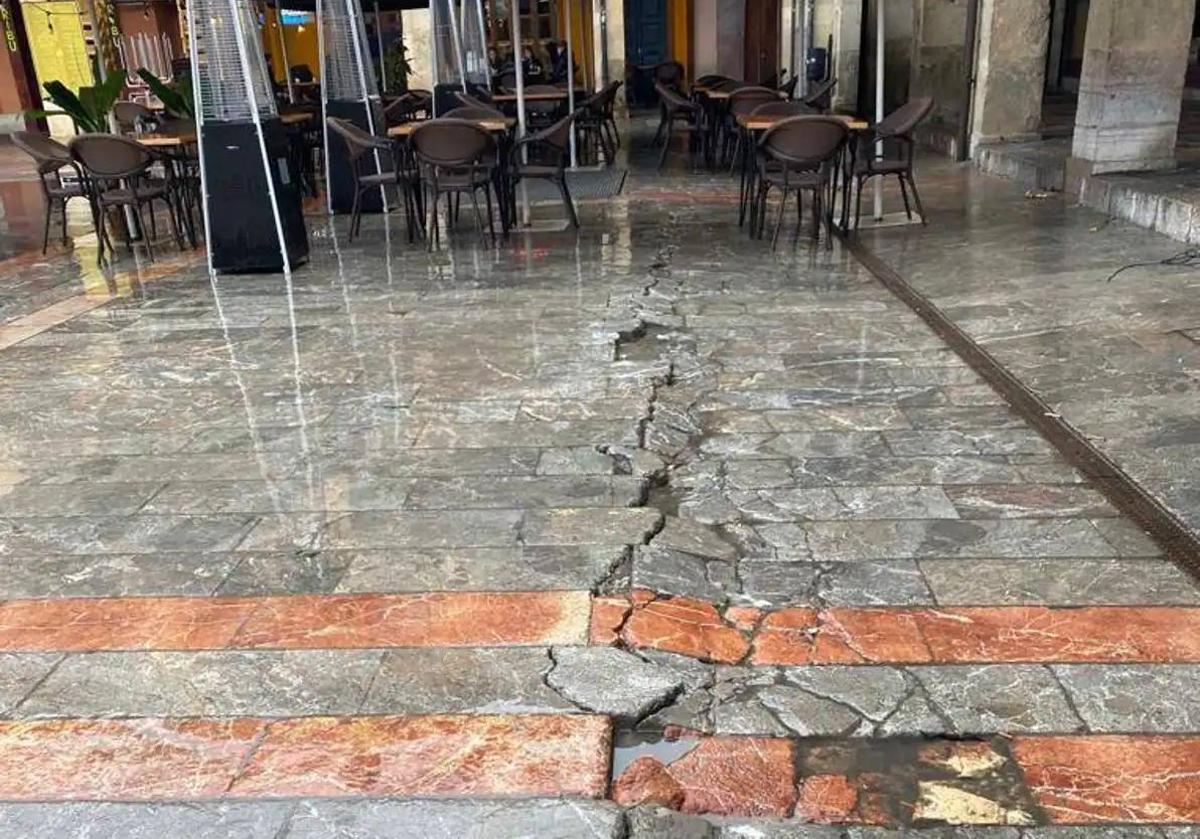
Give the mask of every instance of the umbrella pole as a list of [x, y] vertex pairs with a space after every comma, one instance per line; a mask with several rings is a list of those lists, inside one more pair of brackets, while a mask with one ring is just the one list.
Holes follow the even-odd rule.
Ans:
[[[570, 115], [575, 113], [573, 43], [572, 20], [571, 8], [573, 0], [565, 0], [565, 16], [567, 32], [567, 74], [568, 108]], [[570, 152], [570, 166], [573, 170], [578, 167], [575, 125], [572, 123], [569, 136]]]
[[[884, 117], [885, 23], [884, 0], [876, 0], [876, 60], [875, 83], [875, 120], [877, 125]], [[876, 178], [874, 201], [874, 216], [877, 220], [883, 218], [883, 177]], [[883, 142], [877, 140], [875, 150], [876, 159], [881, 160], [883, 156]]]

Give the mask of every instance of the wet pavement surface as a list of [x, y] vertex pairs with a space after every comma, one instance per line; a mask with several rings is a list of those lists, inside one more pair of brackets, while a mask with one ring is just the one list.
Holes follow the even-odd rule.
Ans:
[[[919, 827], [938, 837], [1200, 836], [1200, 590], [915, 316], [844, 250], [751, 241], [736, 227], [736, 182], [675, 167], [655, 175], [638, 137], [624, 195], [582, 205], [583, 232], [534, 233], [487, 251], [468, 224], [438, 253], [405, 244], [402, 222], [370, 218], [352, 245], [342, 223], [312, 218], [313, 262], [292, 276], [208, 278], [195, 254], [98, 273], [87, 248], [1, 262], [0, 395], [0, 836], [883, 837]], [[1168, 439], [1139, 405], [1186, 407], [1187, 371], [1145, 335], [1185, 336], [1185, 279], [1151, 293], [1142, 274], [1103, 286], [1104, 267], [1154, 239], [1125, 229], [1078, 244], [1090, 221], [1053, 203], [1024, 203], [1002, 183], [930, 166], [930, 228], [872, 233], [866, 244], [981, 337], [1034, 388], [1061, 387], [1064, 415], [1101, 418], [1174, 487], [1191, 479], [1185, 427]], [[1157, 492], [1154, 476], [1127, 458], [1130, 473]], [[27, 281], [51, 296], [31, 304]]]

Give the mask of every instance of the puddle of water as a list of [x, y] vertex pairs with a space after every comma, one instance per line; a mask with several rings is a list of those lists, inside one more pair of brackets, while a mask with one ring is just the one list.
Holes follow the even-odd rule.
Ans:
[[612, 775], [614, 779], [620, 776], [631, 763], [640, 757], [649, 756], [656, 758], [666, 766], [687, 754], [699, 744], [700, 739], [696, 737], [680, 737], [674, 740], [667, 740], [658, 732], [637, 732], [626, 730], [619, 730], [615, 733], [612, 766]]

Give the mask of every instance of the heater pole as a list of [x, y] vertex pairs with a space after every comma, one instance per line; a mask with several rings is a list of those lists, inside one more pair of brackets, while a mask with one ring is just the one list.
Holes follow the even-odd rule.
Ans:
[[376, 37], [379, 55], [381, 94], [385, 93], [388, 88], [388, 84], [386, 64], [382, 34], [382, 30], [380, 9], [378, 0], [374, 1], [374, 19], [376, 31]]
[[[516, 85], [518, 130], [518, 141], [526, 136], [526, 124], [523, 65], [523, 49], [521, 41], [521, 32], [520, 7], [518, 2], [510, 5], [512, 18], [511, 25], [514, 54], [513, 56]], [[528, 224], [530, 215], [527, 191], [523, 178], [521, 184], [522, 218], [524, 223]], [[527, 153], [527, 149], [522, 149], [523, 161]]]
[[456, 0], [447, 0], [446, 5], [449, 14], [452, 38], [457, 58], [462, 88], [464, 93], [468, 92], [468, 87], [463, 43], [456, 10]]
[[[347, 24], [351, 27], [351, 39], [354, 50], [361, 94], [361, 98], [364, 109], [368, 133], [375, 137], [376, 131], [374, 115], [365, 68], [364, 51], [365, 30], [361, 16], [355, 14], [356, 0], [344, 0]], [[389, 210], [385, 185], [381, 183], [379, 187], [383, 209], [385, 213]], [[375, 148], [373, 155], [378, 173], [383, 174], [383, 168], [379, 150]]]
[[[876, 0], [876, 47], [875, 90], [875, 119], [877, 124], [884, 119], [885, 24], [884, 0]], [[876, 179], [874, 199], [874, 217], [878, 220], [883, 218], [883, 177]], [[876, 143], [875, 152], [877, 160], [883, 159], [883, 145], [881, 141]]]
[[246, 47], [246, 34], [240, 14], [239, 0], [229, 0], [229, 5], [246, 94], [249, 100], [251, 113], [259, 144], [264, 175], [266, 179], [271, 207], [279, 243], [284, 275], [290, 278], [291, 272], [290, 258], [287, 247], [268, 153], [259, 108], [250, 74], [249, 56]]
[[[566, 12], [565, 17], [567, 33], [567, 74], [568, 110], [570, 114], [575, 114], [574, 75], [574, 63], [572, 21], [571, 9], [573, 0], [564, 0]], [[574, 169], [578, 167], [575, 125], [572, 122], [569, 135], [570, 161], [571, 168]]]
[[202, 215], [205, 229], [205, 243], [207, 266], [211, 277], [214, 273], [212, 257], [212, 241], [209, 208], [208, 184], [204, 148], [204, 111], [201, 100], [201, 87], [198, 81], [199, 63], [193, 3], [188, 3], [186, 11], [189, 53], [193, 83], [193, 105], [197, 131], [200, 178]]
[[282, 8], [276, 5], [276, 26], [278, 33], [281, 51], [281, 56], [283, 63], [283, 68], [288, 94], [289, 103], [295, 104], [295, 100], [292, 76], [290, 69], [290, 61], [287, 50], [286, 41], [282, 16]]

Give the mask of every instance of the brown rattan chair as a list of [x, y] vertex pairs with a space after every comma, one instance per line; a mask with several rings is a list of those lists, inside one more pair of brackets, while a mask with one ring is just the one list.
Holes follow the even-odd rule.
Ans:
[[410, 145], [422, 167], [422, 180], [430, 195], [427, 205], [430, 233], [428, 240], [430, 249], [441, 239], [437, 214], [440, 196], [444, 194], [460, 198], [463, 193], [470, 195], [481, 236], [486, 240], [477, 194], [483, 190], [487, 203], [489, 233], [495, 239], [491, 194], [496, 159], [496, 143], [491, 133], [473, 121], [451, 118], [439, 118], [420, 123], [410, 135]]
[[796, 88], [799, 81], [799, 76], [794, 75], [777, 88], [779, 93], [787, 99], [794, 99]]
[[[67, 239], [67, 202], [73, 198], [86, 198], [82, 176], [67, 147], [41, 134], [25, 131], [17, 131], [11, 135], [13, 144], [30, 156], [35, 162], [45, 202], [45, 215], [42, 254], [46, 253], [53, 209], [57, 205], [61, 211], [62, 242], [65, 246]], [[62, 177], [63, 169], [71, 169], [75, 175], [74, 179], [66, 182]]]
[[755, 116], [783, 117], [813, 115], [820, 115], [817, 110], [799, 101], [772, 101], [758, 104], [750, 113]]
[[829, 195], [833, 172], [850, 133], [842, 120], [825, 116], [800, 116], [782, 120], [767, 131], [759, 142], [758, 151], [759, 164], [757, 209], [752, 215], [752, 226], [761, 238], [764, 226], [768, 192], [775, 187], [781, 192], [780, 206], [772, 240], [772, 248], [776, 245], [790, 193], [795, 192], [797, 203], [797, 236], [803, 214], [801, 196], [804, 191], [813, 192], [813, 240], [818, 240], [821, 220], [824, 219], [829, 235], [827, 246], [832, 247], [831, 199]]
[[478, 95], [460, 91], [456, 91], [454, 95], [460, 106], [490, 109], [499, 112], [492, 101], [490, 95], [485, 94], [481, 91], [477, 91]]
[[373, 135], [347, 120], [329, 116], [327, 126], [340, 137], [346, 147], [355, 188], [355, 194], [352, 207], [349, 240], [353, 240], [360, 230], [362, 196], [374, 189], [386, 190], [390, 185], [395, 187], [403, 202], [410, 241], [414, 238], [416, 226], [420, 223], [414, 197], [415, 179], [412, 172], [407, 171], [399, 164], [391, 141]]
[[806, 95], [801, 101], [805, 104], [816, 109], [822, 113], [829, 113], [832, 106], [832, 94], [837, 85], [837, 77], [832, 77], [818, 85]]
[[689, 153], [693, 155], [700, 138], [699, 133], [701, 129], [701, 112], [699, 106], [664, 85], [656, 84], [655, 88], [659, 96], [662, 110], [659, 134], [662, 138], [662, 150], [658, 164], [659, 170], [664, 165], [677, 124], [688, 134]]
[[760, 86], [747, 86], [737, 90], [729, 96], [724, 134], [723, 155], [730, 158], [730, 171], [739, 162], [744, 144], [750, 142], [746, 132], [740, 128], [737, 118], [754, 113], [756, 108], [765, 102], [779, 102], [779, 93], [772, 88]]
[[[855, 223], [856, 229], [861, 218], [862, 191], [867, 180], [875, 176], [886, 177], [893, 174], [898, 179], [907, 217], [911, 221], [912, 215], [908, 192], [911, 187], [912, 196], [922, 223], [926, 223], [925, 215], [913, 172], [915, 142], [912, 132], [931, 113], [933, 106], [933, 98], [923, 97], [910, 101], [898, 108], [873, 127], [870, 133], [861, 138], [854, 173], [856, 189], [856, 208]], [[899, 156], [876, 159], [874, 146], [877, 142], [881, 143], [886, 151], [889, 146], [899, 149]]]
[[[157, 159], [150, 149], [129, 138], [108, 134], [85, 134], [73, 138], [69, 145], [70, 153], [85, 176], [99, 243], [98, 261], [102, 261], [106, 243], [110, 252], [115, 252], [104, 223], [106, 212], [116, 207], [127, 207], [135, 217], [149, 256], [154, 259], [151, 241], [156, 232], [153, 213], [153, 202], [157, 200], [166, 205], [174, 238], [181, 249], [183, 245], [169, 186], [165, 181], [151, 179], [151, 169]], [[143, 206], [149, 206], [151, 224], [148, 235], [142, 210]], [[128, 249], [132, 251], [131, 237], [125, 227], [125, 242]]]
[[506, 118], [503, 113], [492, 108], [463, 105], [445, 112], [441, 118], [446, 118], [473, 121], [496, 120]]
[[681, 94], [685, 92], [684, 84], [685, 68], [679, 61], [669, 60], [656, 65], [652, 72], [653, 81], [657, 84], [662, 84]]
[[158, 122], [158, 117], [155, 112], [140, 103], [129, 101], [121, 101], [114, 103], [111, 112], [121, 133], [137, 133], [140, 129], [156, 126]]
[[542, 179], [552, 181], [560, 192], [568, 218], [573, 227], [579, 228], [578, 216], [566, 180], [566, 170], [569, 164], [570, 148], [570, 134], [573, 129], [573, 124], [581, 108], [542, 131], [526, 136], [516, 143], [513, 150], [513, 160], [510, 167], [511, 181], [513, 188], [523, 179]]

